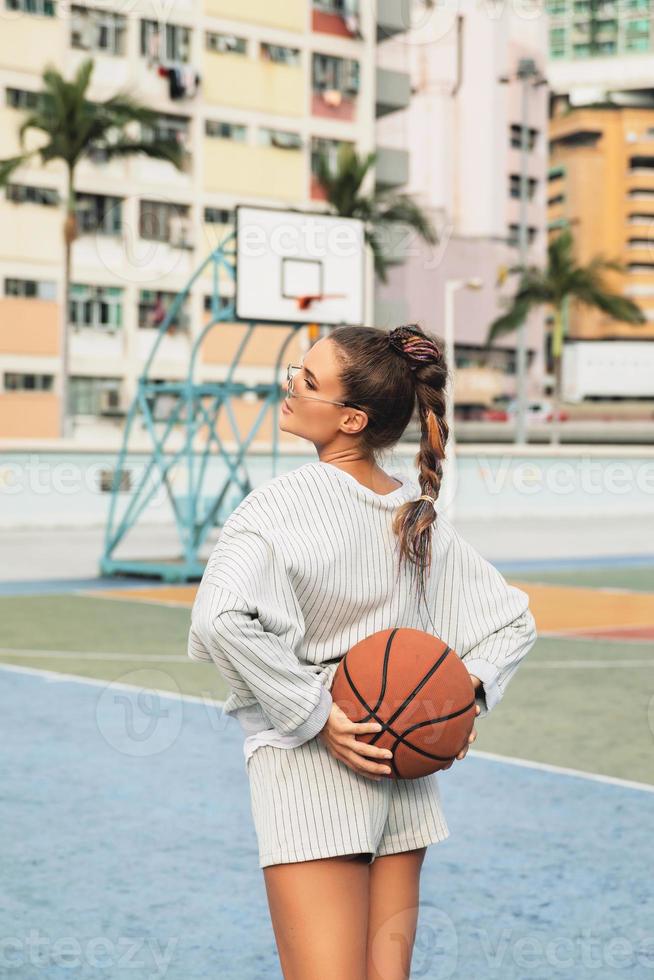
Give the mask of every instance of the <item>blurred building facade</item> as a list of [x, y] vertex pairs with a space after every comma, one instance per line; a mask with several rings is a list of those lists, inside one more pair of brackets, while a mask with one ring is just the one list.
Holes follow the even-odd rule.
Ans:
[[654, 32], [649, 0], [630, 0], [619, 4], [611, 0], [563, 2], [551, 0], [548, 77], [551, 89], [550, 152], [548, 219], [551, 234], [568, 225], [573, 233], [576, 261], [584, 265], [600, 255], [623, 264], [624, 271], [607, 270], [603, 277], [610, 288], [632, 298], [641, 308], [648, 322], [636, 326], [611, 318], [602, 311], [571, 302], [568, 312], [568, 336], [564, 350], [564, 390], [569, 397], [654, 398], [654, 254], [651, 231], [654, 226], [654, 78], [652, 71]]
[[[454, 326], [456, 363], [459, 376], [454, 395], [458, 405], [489, 405], [496, 397], [512, 397], [516, 390], [516, 333], [497, 340], [490, 355], [485, 346], [490, 323], [502, 311], [501, 300], [515, 290], [518, 277], [502, 275], [519, 261], [518, 232], [520, 213], [521, 131], [522, 112], [521, 84], [515, 77], [521, 59], [531, 59], [537, 71], [545, 71], [547, 54], [547, 17], [521, 17], [512, 4], [491, 8], [464, 0], [451, 8], [434, 7], [417, 14], [412, 29], [391, 40], [380, 51], [381, 64], [411, 73], [412, 97], [408, 108], [380, 121], [378, 132], [381, 141], [410, 147], [409, 176], [405, 189], [421, 200], [431, 214], [440, 238], [436, 246], [423, 245], [415, 236], [398, 235], [388, 246], [398, 261], [391, 267], [387, 284], [377, 284], [376, 320], [379, 326], [415, 321], [443, 337], [446, 281], [480, 278], [483, 288], [456, 293]], [[527, 102], [528, 152], [527, 262], [543, 265], [547, 253], [547, 216], [548, 104], [545, 85], [529, 87]], [[533, 312], [527, 320], [528, 396], [541, 396], [544, 387], [543, 310]]]
[[[0, 20], [0, 141], [3, 157], [19, 152], [18, 129], [26, 111], [36, 106], [43, 68], [50, 63], [69, 76], [86, 57], [95, 59], [91, 99], [106, 99], [119, 90], [129, 92], [159, 112], [159, 132], [177, 138], [185, 150], [184, 170], [142, 157], [114, 161], [88, 160], [79, 165], [76, 185], [79, 232], [72, 254], [73, 281], [69, 307], [71, 402], [77, 439], [98, 442], [117, 434], [165, 309], [202, 260], [231, 230], [235, 205], [246, 202], [275, 207], [321, 208], [321, 191], [313, 175], [318, 150], [333, 158], [340, 143], [347, 142], [363, 152], [378, 148], [377, 180], [390, 189], [407, 181], [407, 147], [385, 146], [377, 141], [376, 119], [401, 110], [409, 98], [409, 81], [401, 71], [377, 69], [377, 50], [403, 28], [401, 5], [380, 0], [377, 6], [352, 0], [180, 0], [164, 10], [154, 0], [76, 5], [53, 0], [5, 0]], [[0, 192], [0, 437], [51, 437], [57, 435], [58, 316], [63, 293], [62, 199], [66, 174], [58, 163], [42, 168], [36, 162], [18, 170], [6, 192]], [[186, 305], [162, 345], [154, 373], [163, 380], [185, 377], [192, 338], [206, 321], [211, 283], [209, 274], [195, 282]], [[212, 331], [202, 349], [199, 378], [220, 380], [246, 329], [235, 324]], [[258, 329], [241, 362], [241, 377], [249, 382], [271, 381], [270, 367], [281, 340], [279, 328]], [[260, 409], [255, 396], [239, 405], [239, 424], [246, 433]], [[295, 362], [302, 353], [303, 338], [296, 334], [287, 354]], [[276, 421], [269, 416], [257, 437], [266, 443]], [[231, 427], [224, 421], [223, 439], [231, 439]], [[225, 281], [220, 290], [228, 298], [232, 285]]]

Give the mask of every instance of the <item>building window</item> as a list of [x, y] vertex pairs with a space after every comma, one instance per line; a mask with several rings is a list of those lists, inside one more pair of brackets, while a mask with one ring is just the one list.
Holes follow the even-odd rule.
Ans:
[[[512, 246], [518, 247], [519, 243], [519, 224], [510, 224], [508, 230], [508, 244]], [[528, 244], [531, 245], [536, 237], [537, 231], [536, 227], [530, 225], [527, 230], [527, 236]]]
[[642, 37], [640, 38], [627, 38], [625, 42], [625, 48], [629, 51], [648, 51], [650, 48], [650, 41], [649, 37]]
[[[155, 290], [143, 290], [139, 291], [138, 324], [139, 328], [145, 328], [158, 329], [164, 321], [177, 296], [175, 292]], [[178, 310], [176, 315], [169, 324], [169, 328], [187, 329], [189, 325], [187, 301], [185, 299]]]
[[300, 63], [300, 49], [288, 47], [263, 42], [260, 47], [261, 59], [284, 65], [298, 66]]
[[548, 199], [548, 206], [552, 206], [562, 204], [566, 197], [562, 194], [558, 194]]
[[95, 416], [121, 414], [121, 378], [93, 377], [79, 377], [71, 376], [70, 381], [69, 393], [71, 414]]
[[98, 490], [101, 492], [113, 492], [115, 483], [116, 492], [130, 492], [132, 489], [132, 471], [125, 469], [118, 470], [114, 467], [109, 469], [102, 469], [99, 474], [98, 479]]
[[[228, 296], [221, 295], [217, 297], [218, 307], [221, 311], [228, 309], [233, 302], [233, 298]], [[213, 294], [205, 294], [203, 298], [203, 310], [208, 313], [213, 313]]]
[[38, 108], [41, 100], [41, 93], [33, 91], [6, 87], [6, 105], [11, 108], [23, 110], [34, 110]]
[[73, 5], [71, 9], [71, 47], [86, 50], [92, 50], [116, 56], [121, 56], [125, 55], [126, 18], [120, 14]]
[[634, 155], [629, 158], [629, 172], [631, 173], [639, 171], [654, 171], [654, 156], [642, 155]]
[[10, 278], [4, 279], [4, 290], [5, 296], [28, 298], [35, 298], [45, 300], [56, 300], [56, 283], [52, 281], [40, 281], [24, 279]]
[[353, 146], [352, 142], [336, 140], [320, 137], [312, 137], [311, 144], [311, 165], [312, 173], [317, 174], [317, 165], [318, 159], [321, 155], [325, 157], [329, 167], [332, 171], [336, 170], [338, 153], [341, 146]]
[[185, 63], [189, 61], [190, 51], [191, 29], [187, 27], [168, 23], [162, 24], [156, 21], [148, 20], [141, 20], [140, 43], [141, 55], [147, 56], [154, 61]]
[[[518, 124], [511, 124], [510, 129], [510, 144], [512, 148], [521, 149], [522, 143], [522, 127]], [[534, 149], [539, 132], [538, 128], [527, 128], [527, 148], [531, 151]]]
[[30, 390], [49, 391], [53, 389], [53, 375], [8, 372], [4, 374], [4, 389], [7, 391], [26, 391]]
[[301, 134], [263, 127], [258, 130], [258, 139], [259, 145], [267, 146], [284, 149], [290, 149], [294, 150], [302, 148], [302, 139], [300, 135]]
[[245, 142], [247, 137], [247, 127], [244, 125], [209, 119], [205, 121], [205, 135], [214, 138], [233, 140], [239, 142]]
[[173, 204], [166, 202], [144, 200], [140, 202], [139, 219], [139, 229], [140, 237], [146, 240], [166, 242], [175, 247], [192, 247], [190, 243], [190, 210], [188, 206]]
[[113, 332], [122, 326], [122, 301], [123, 289], [115, 287], [96, 286], [83, 284], [71, 284], [69, 303], [69, 321], [72, 326], [90, 328]]
[[6, 9], [24, 13], [52, 17], [56, 16], [56, 6], [54, 0], [5, 0]]
[[247, 54], [247, 39], [230, 34], [211, 32], [207, 32], [205, 36], [205, 45], [207, 50], [218, 53]]
[[47, 188], [28, 185], [16, 184], [8, 184], [6, 187], [6, 196], [12, 203], [21, 204], [28, 203], [49, 206], [57, 206], [59, 203], [59, 192], [53, 188]]
[[205, 207], [204, 212], [204, 222], [208, 224], [216, 224], [233, 225], [235, 218], [234, 211], [226, 208], [209, 207]]
[[312, 63], [313, 92], [328, 93], [334, 92], [350, 97], [355, 97], [359, 90], [359, 62], [353, 59], [341, 58], [329, 55], [314, 53]]
[[[509, 192], [511, 197], [520, 199], [521, 193], [521, 180], [520, 175], [512, 174], [510, 176], [510, 185]], [[527, 191], [529, 199], [533, 199], [538, 182], [535, 178], [528, 178], [527, 183]]]
[[110, 235], [120, 234], [122, 226], [122, 202], [120, 198], [101, 195], [82, 193], [77, 192], [75, 196], [75, 204], [78, 227], [80, 234], [96, 233]]
[[359, 12], [359, 4], [358, 0], [313, 0], [312, 5], [313, 9], [321, 10], [327, 13], [337, 14], [341, 16], [357, 16]]
[[166, 141], [176, 141], [185, 148], [188, 144], [190, 133], [190, 121], [188, 117], [162, 113], [155, 120], [153, 125], [141, 124], [141, 134], [143, 139], [148, 142], [157, 140]]

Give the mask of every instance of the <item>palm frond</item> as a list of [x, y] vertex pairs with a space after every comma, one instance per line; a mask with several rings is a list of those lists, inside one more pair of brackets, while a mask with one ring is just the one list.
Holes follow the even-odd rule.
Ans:
[[519, 299], [515, 298], [509, 302], [507, 311], [491, 322], [489, 326], [485, 343], [487, 346], [491, 346], [496, 339], [511, 333], [518, 329], [526, 318], [533, 304], [529, 299], [523, 297]]
[[179, 169], [182, 167], [185, 155], [183, 149], [177, 141], [160, 139], [146, 140], [140, 140], [123, 138], [116, 142], [107, 144], [104, 148], [109, 159], [142, 154], [152, 159], [164, 160], [173, 164]]
[[429, 215], [421, 208], [413, 198], [405, 194], [399, 194], [381, 202], [381, 206], [377, 208], [376, 221], [386, 223], [400, 223], [406, 225], [417, 231], [428, 244], [438, 244], [438, 235]]
[[34, 155], [34, 151], [29, 153], [21, 154], [17, 156], [5, 159], [0, 161], [0, 187], [7, 184], [16, 170], [26, 163], [29, 158]]

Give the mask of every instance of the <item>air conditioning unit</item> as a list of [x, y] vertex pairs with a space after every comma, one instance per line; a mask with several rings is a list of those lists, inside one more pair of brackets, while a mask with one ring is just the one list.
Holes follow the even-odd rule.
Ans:
[[194, 248], [192, 224], [190, 218], [183, 216], [175, 215], [170, 218], [170, 244], [174, 247], [192, 249]]
[[122, 404], [121, 394], [119, 390], [115, 389], [102, 389], [99, 394], [99, 414], [103, 416], [110, 415], [114, 416], [125, 414]]

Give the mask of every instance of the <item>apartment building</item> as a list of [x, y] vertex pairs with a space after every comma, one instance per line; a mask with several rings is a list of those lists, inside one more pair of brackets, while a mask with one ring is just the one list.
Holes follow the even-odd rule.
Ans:
[[[404, 108], [410, 92], [403, 73], [377, 69], [377, 50], [403, 28], [401, 5], [380, 0], [377, 5], [351, 0], [178, 0], [164, 7], [153, 0], [63, 4], [63, 0], [1, 0], [0, 59], [0, 143], [3, 157], [19, 152], [18, 130], [25, 113], [38, 104], [42, 70], [50, 63], [69, 77], [84, 59], [93, 57], [92, 101], [126, 90], [158, 112], [157, 132], [178, 139], [186, 154], [183, 169], [141, 156], [118, 160], [86, 159], [78, 168], [76, 190], [79, 236], [73, 247], [69, 308], [70, 404], [77, 440], [114, 443], [163, 315], [207, 255], [230, 232], [237, 203], [312, 209], [324, 206], [314, 173], [317, 152], [333, 157], [343, 141], [363, 152], [378, 148], [377, 181], [386, 187], [402, 186], [408, 174], [407, 148], [377, 144], [376, 119]], [[0, 199], [0, 437], [56, 437], [59, 355], [58, 327], [63, 291], [62, 199], [66, 177], [60, 164], [39, 165], [36, 159], [16, 172]], [[209, 271], [197, 279], [163, 342], [153, 369], [159, 379], [180, 379], [186, 375], [192, 341], [207, 320], [212, 283]], [[202, 346], [197, 378], [209, 381], [222, 379], [246, 327], [236, 324], [213, 329]], [[287, 328], [258, 328], [241, 361], [240, 377], [251, 384], [272, 380], [270, 368]], [[259, 409], [254, 395], [238, 406], [238, 424], [246, 432]], [[228, 278], [220, 282], [222, 302], [227, 302], [234, 285]], [[287, 351], [290, 359], [302, 356], [298, 334]], [[269, 419], [258, 438], [268, 440], [274, 420]]]
[[[455, 8], [438, 6], [417, 21], [414, 31], [396, 36], [379, 52], [382, 63], [411, 74], [412, 97], [408, 108], [379, 121], [378, 139], [410, 147], [408, 191], [420, 195], [431, 215], [440, 237], [438, 246], [425, 246], [414, 235], [397, 242], [397, 252], [403, 261], [392, 268], [388, 284], [377, 287], [377, 322], [417, 321], [442, 336], [445, 330], [445, 285], [452, 280], [481, 279], [481, 289], [460, 289], [455, 296], [454, 331], [457, 378], [454, 400], [462, 413], [516, 393], [516, 334], [497, 340], [489, 354], [485, 343], [489, 325], [502, 310], [499, 297], [508, 297], [516, 285], [516, 276], [504, 277], [504, 271], [519, 262], [522, 108], [522, 85], [516, 76], [522, 60], [531, 60], [537, 73], [545, 71], [547, 55], [547, 22], [545, 16], [523, 17], [513, 4], [490, 7], [463, 0]], [[548, 104], [546, 85], [529, 85], [527, 96], [527, 210], [528, 262], [544, 264], [547, 246], [546, 208], [547, 204]], [[531, 398], [542, 394], [545, 379], [543, 311], [534, 311], [527, 320], [528, 391]]]
[[564, 387], [571, 397], [651, 397], [654, 392], [654, 254], [651, 235], [654, 219], [654, 85], [651, 71], [654, 33], [649, 0], [576, 0], [572, 3], [550, 0], [548, 76], [552, 92], [548, 217], [551, 235], [562, 226], [570, 226], [574, 234], [576, 259], [584, 265], [599, 254], [622, 263], [625, 272], [609, 271], [603, 274], [608, 286], [636, 300], [648, 322], [637, 326], [615, 320], [600, 311], [572, 302], [568, 312], [569, 332], [563, 359]]

